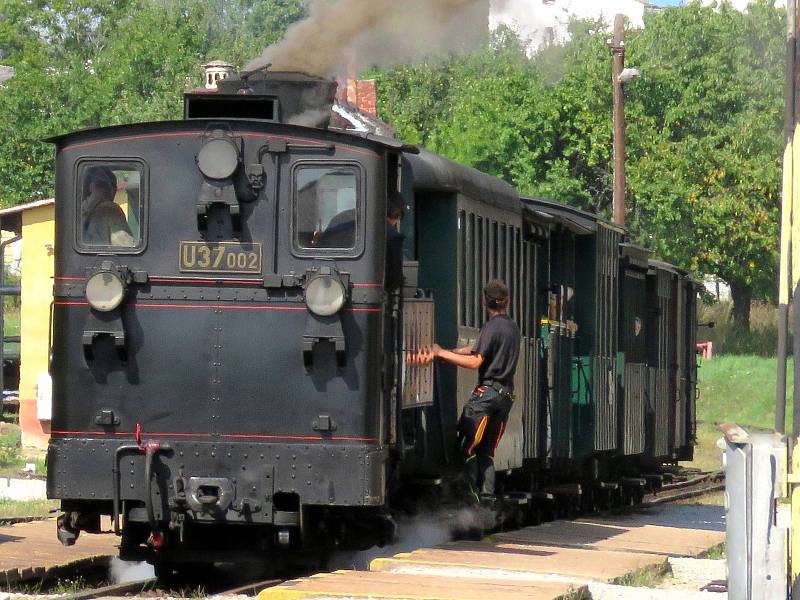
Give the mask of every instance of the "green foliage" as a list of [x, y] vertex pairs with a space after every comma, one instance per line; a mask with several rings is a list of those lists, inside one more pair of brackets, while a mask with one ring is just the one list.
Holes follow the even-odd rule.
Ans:
[[0, 469], [20, 466], [21, 461], [20, 450], [20, 433], [17, 428], [13, 428], [0, 434]]
[[[768, 0], [758, 0], [743, 14], [724, 2], [718, 8], [695, 3], [650, 14], [643, 29], [627, 31], [626, 62], [639, 68], [643, 77], [626, 88], [629, 226], [639, 241], [661, 257], [700, 275], [716, 275], [736, 287], [737, 300], [749, 305], [748, 293], [759, 299], [772, 297], [775, 272], [780, 168], [785, 11]], [[397, 126], [401, 137], [507, 179], [524, 193], [550, 198], [609, 216], [613, 175], [609, 33], [601, 22], [578, 21], [571, 23], [572, 40], [563, 46], [551, 45], [528, 57], [521, 42], [506, 28], [496, 34], [492, 44], [466, 57], [450, 59], [443, 64], [399, 68], [379, 74], [379, 106], [382, 116]]]
[[713, 547], [705, 553], [704, 558], [712, 560], [719, 560], [727, 558], [726, 545], [724, 542]]
[[645, 76], [630, 89], [632, 127], [630, 185], [635, 201], [634, 222], [639, 232], [659, 254], [696, 272], [715, 275], [731, 284], [751, 289], [761, 298], [772, 297], [777, 259], [778, 203], [780, 196], [785, 13], [764, 0], [752, 4], [745, 14], [724, 3], [716, 8], [693, 4], [680, 9], [672, 9], [647, 20], [645, 29], [632, 36], [627, 50], [631, 63], [641, 67]]
[[[701, 275], [715, 275], [733, 285], [739, 305], [749, 305], [749, 299], [773, 296], [779, 199], [785, 11], [770, 0], [757, 0], [743, 13], [724, 2], [715, 8], [698, 2], [649, 14], [644, 28], [627, 31], [626, 61], [642, 70], [642, 78], [626, 88], [629, 226], [637, 238], [659, 256]], [[53, 148], [39, 140], [79, 128], [179, 117], [183, 90], [200, 84], [200, 64], [212, 58], [225, 58], [240, 65], [280, 38], [290, 25], [305, 14], [306, 0], [60, 0], [48, 3], [25, 0], [4, 0], [0, 23], [0, 61], [18, 72], [0, 91], [0, 128], [0, 204], [12, 204], [52, 195]], [[509, 180], [524, 193], [554, 199], [608, 216], [612, 194], [612, 144], [609, 33], [601, 21], [574, 21], [569, 43], [543, 47], [530, 58], [524, 43], [507, 27], [497, 31], [488, 45], [468, 55], [377, 72], [380, 114], [397, 128], [400, 137]]]
[[12, 117], [0, 119], [0, 204], [11, 205], [53, 195], [53, 148], [40, 140], [75, 129], [180, 117], [182, 92], [201, 83], [200, 65], [209, 59], [223, 58], [239, 65], [282, 36], [288, 26], [304, 14], [305, 0], [62, 0], [47, 3], [24, 0], [4, 0], [0, 23], [0, 63], [15, 67], [17, 75], [0, 87], [0, 114]]
[[671, 572], [668, 561], [664, 561], [663, 563], [646, 566], [625, 575], [613, 582], [616, 585], [631, 587], [641, 587], [654, 588], [664, 581]]
[[82, 575], [78, 575], [73, 578], [66, 578], [58, 580], [51, 591], [55, 594], [76, 594], [86, 590], [87, 588], [91, 587]]

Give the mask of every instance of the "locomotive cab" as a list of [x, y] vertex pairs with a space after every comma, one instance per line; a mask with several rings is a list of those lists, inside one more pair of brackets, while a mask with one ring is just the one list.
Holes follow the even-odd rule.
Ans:
[[398, 154], [403, 148], [398, 142], [325, 130], [318, 114], [329, 114], [336, 84], [303, 76], [261, 75], [231, 82], [237, 93], [187, 95], [186, 120], [115, 127], [73, 133], [52, 140], [56, 146], [56, 264], [52, 356], [54, 400], [47, 493], [63, 501], [58, 533], [65, 544], [73, 543], [80, 530], [97, 530], [101, 513], [109, 515], [122, 540], [122, 556], [149, 558], [165, 565], [184, 560], [213, 560], [212, 548], [226, 560], [251, 557], [254, 550], [293, 550], [321, 545], [362, 546], [392, 535], [385, 495], [391, 431], [389, 415], [396, 411], [396, 376], [390, 361], [376, 361], [398, 328], [397, 311], [384, 289], [387, 194], [399, 186]]

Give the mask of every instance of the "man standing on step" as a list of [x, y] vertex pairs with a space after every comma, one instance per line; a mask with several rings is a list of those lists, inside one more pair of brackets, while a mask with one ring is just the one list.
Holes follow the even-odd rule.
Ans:
[[483, 289], [483, 301], [488, 317], [474, 346], [445, 350], [435, 344], [431, 350], [431, 356], [463, 368], [478, 370], [478, 382], [464, 408], [458, 424], [459, 443], [465, 463], [468, 480], [476, 499], [490, 502], [494, 499], [495, 483], [494, 453], [503, 433], [513, 402], [513, 383], [520, 350], [520, 332], [515, 322], [508, 316], [509, 290], [502, 280], [490, 280]]

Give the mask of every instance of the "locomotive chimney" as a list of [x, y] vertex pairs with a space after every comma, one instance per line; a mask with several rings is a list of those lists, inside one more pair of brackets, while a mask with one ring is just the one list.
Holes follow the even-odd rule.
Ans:
[[[320, 128], [328, 128], [337, 87], [336, 81], [296, 72], [274, 72], [263, 70], [235, 75], [229, 64], [207, 64], [205, 89], [185, 93], [185, 119], [204, 118], [218, 119], [233, 118], [261, 119], [276, 122]], [[221, 69], [231, 68], [230, 73]]]
[[235, 68], [230, 64], [220, 60], [214, 60], [204, 65], [204, 85], [205, 89], [214, 91], [218, 89], [217, 83], [221, 80], [227, 79], [235, 75]]

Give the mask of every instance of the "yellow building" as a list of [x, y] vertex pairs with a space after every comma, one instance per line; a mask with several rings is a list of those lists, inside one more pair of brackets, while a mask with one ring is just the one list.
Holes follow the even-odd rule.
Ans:
[[[23, 446], [45, 448], [48, 442], [50, 427], [51, 397], [48, 372], [50, 309], [53, 298], [54, 254], [54, 200], [48, 199], [0, 210], [0, 228], [4, 232], [3, 239], [7, 239], [6, 231], [21, 236], [21, 249], [15, 254], [20, 257], [21, 287], [20, 335], [21, 339], [20, 358], [19, 413]], [[7, 248], [6, 254], [15, 255], [14, 248]]]

